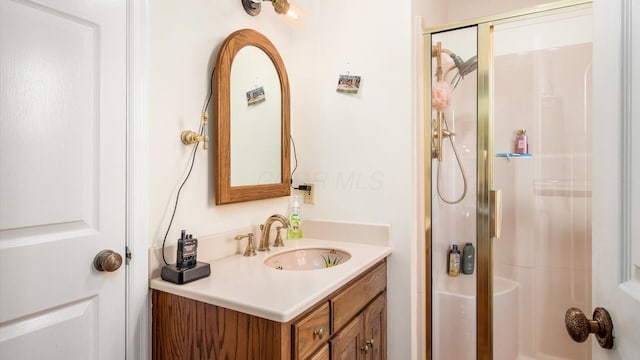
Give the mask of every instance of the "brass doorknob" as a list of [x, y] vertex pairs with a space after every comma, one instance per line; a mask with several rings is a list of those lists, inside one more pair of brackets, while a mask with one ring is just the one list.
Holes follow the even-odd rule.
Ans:
[[568, 309], [565, 315], [565, 324], [567, 331], [572, 339], [577, 342], [582, 342], [586, 341], [590, 333], [595, 334], [600, 346], [606, 349], [611, 349], [614, 344], [613, 323], [609, 313], [606, 309], [599, 307], [595, 308], [593, 315], [593, 320], [589, 320], [583, 312], [577, 308], [573, 307]]
[[122, 256], [119, 254], [111, 250], [101, 250], [95, 257], [93, 262], [95, 270], [101, 271], [112, 272], [118, 270], [122, 263]]

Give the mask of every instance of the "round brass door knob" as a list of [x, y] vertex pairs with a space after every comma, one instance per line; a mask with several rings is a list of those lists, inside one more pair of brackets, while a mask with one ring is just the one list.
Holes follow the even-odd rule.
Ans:
[[122, 256], [119, 254], [111, 250], [102, 250], [95, 256], [93, 264], [96, 270], [101, 271], [112, 272], [118, 270], [122, 264]]
[[611, 317], [606, 309], [599, 307], [595, 308], [593, 315], [593, 320], [589, 320], [583, 312], [577, 308], [573, 307], [568, 309], [565, 315], [565, 324], [567, 331], [572, 339], [577, 342], [583, 342], [587, 340], [589, 334], [594, 333], [601, 347], [607, 349], [611, 349], [614, 343], [613, 324]]

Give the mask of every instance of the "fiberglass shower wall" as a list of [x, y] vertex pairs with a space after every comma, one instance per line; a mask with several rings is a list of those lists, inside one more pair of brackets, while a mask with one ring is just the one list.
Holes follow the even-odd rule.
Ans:
[[[432, 208], [432, 273], [433, 359], [476, 359], [476, 272], [470, 275], [460, 273], [456, 278], [447, 275], [447, 253], [453, 244], [457, 245], [461, 253], [466, 242], [476, 245], [477, 141], [477, 71], [473, 71], [460, 78], [455, 87], [458, 71], [447, 50], [466, 62], [477, 55], [477, 27], [469, 27], [461, 29], [433, 34], [431, 39], [432, 47], [440, 44], [443, 50], [441, 55], [443, 88], [439, 100], [448, 103], [433, 106], [441, 108], [443, 115], [443, 129], [453, 133], [448, 137], [443, 137], [440, 151], [443, 158], [432, 160], [431, 200]], [[437, 87], [437, 57], [432, 59], [432, 89]], [[433, 129], [437, 128], [438, 112], [434, 109], [431, 117], [434, 121]]]

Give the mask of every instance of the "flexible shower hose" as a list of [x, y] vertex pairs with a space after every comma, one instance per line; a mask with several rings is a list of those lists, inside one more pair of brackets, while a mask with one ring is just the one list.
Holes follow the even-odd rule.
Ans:
[[[453, 141], [453, 135], [448, 137], [452, 148], [459, 168], [462, 176], [463, 182], [463, 191], [461, 195], [458, 199], [454, 200], [448, 200], [442, 195], [440, 187], [441, 169], [441, 160], [438, 160], [437, 169], [437, 191], [438, 195], [442, 201], [448, 204], [456, 204], [462, 201], [466, 195], [467, 191], [467, 181], [460, 157], [458, 153], [455, 145]], [[446, 130], [449, 130], [447, 121], [443, 115], [443, 120]], [[443, 148], [439, 150], [443, 153]]]

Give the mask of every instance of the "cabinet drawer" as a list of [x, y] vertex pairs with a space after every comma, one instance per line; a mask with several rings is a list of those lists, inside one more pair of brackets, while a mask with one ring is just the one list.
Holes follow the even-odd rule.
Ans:
[[333, 331], [337, 331], [345, 325], [349, 320], [363, 309], [372, 299], [386, 288], [386, 272], [387, 274], [386, 262], [383, 262], [374, 269], [353, 283], [344, 290], [332, 297], [330, 300], [333, 319]]
[[298, 359], [302, 359], [308, 356], [322, 344], [326, 343], [330, 335], [330, 313], [329, 302], [325, 303], [293, 324], [295, 337], [294, 342]]

